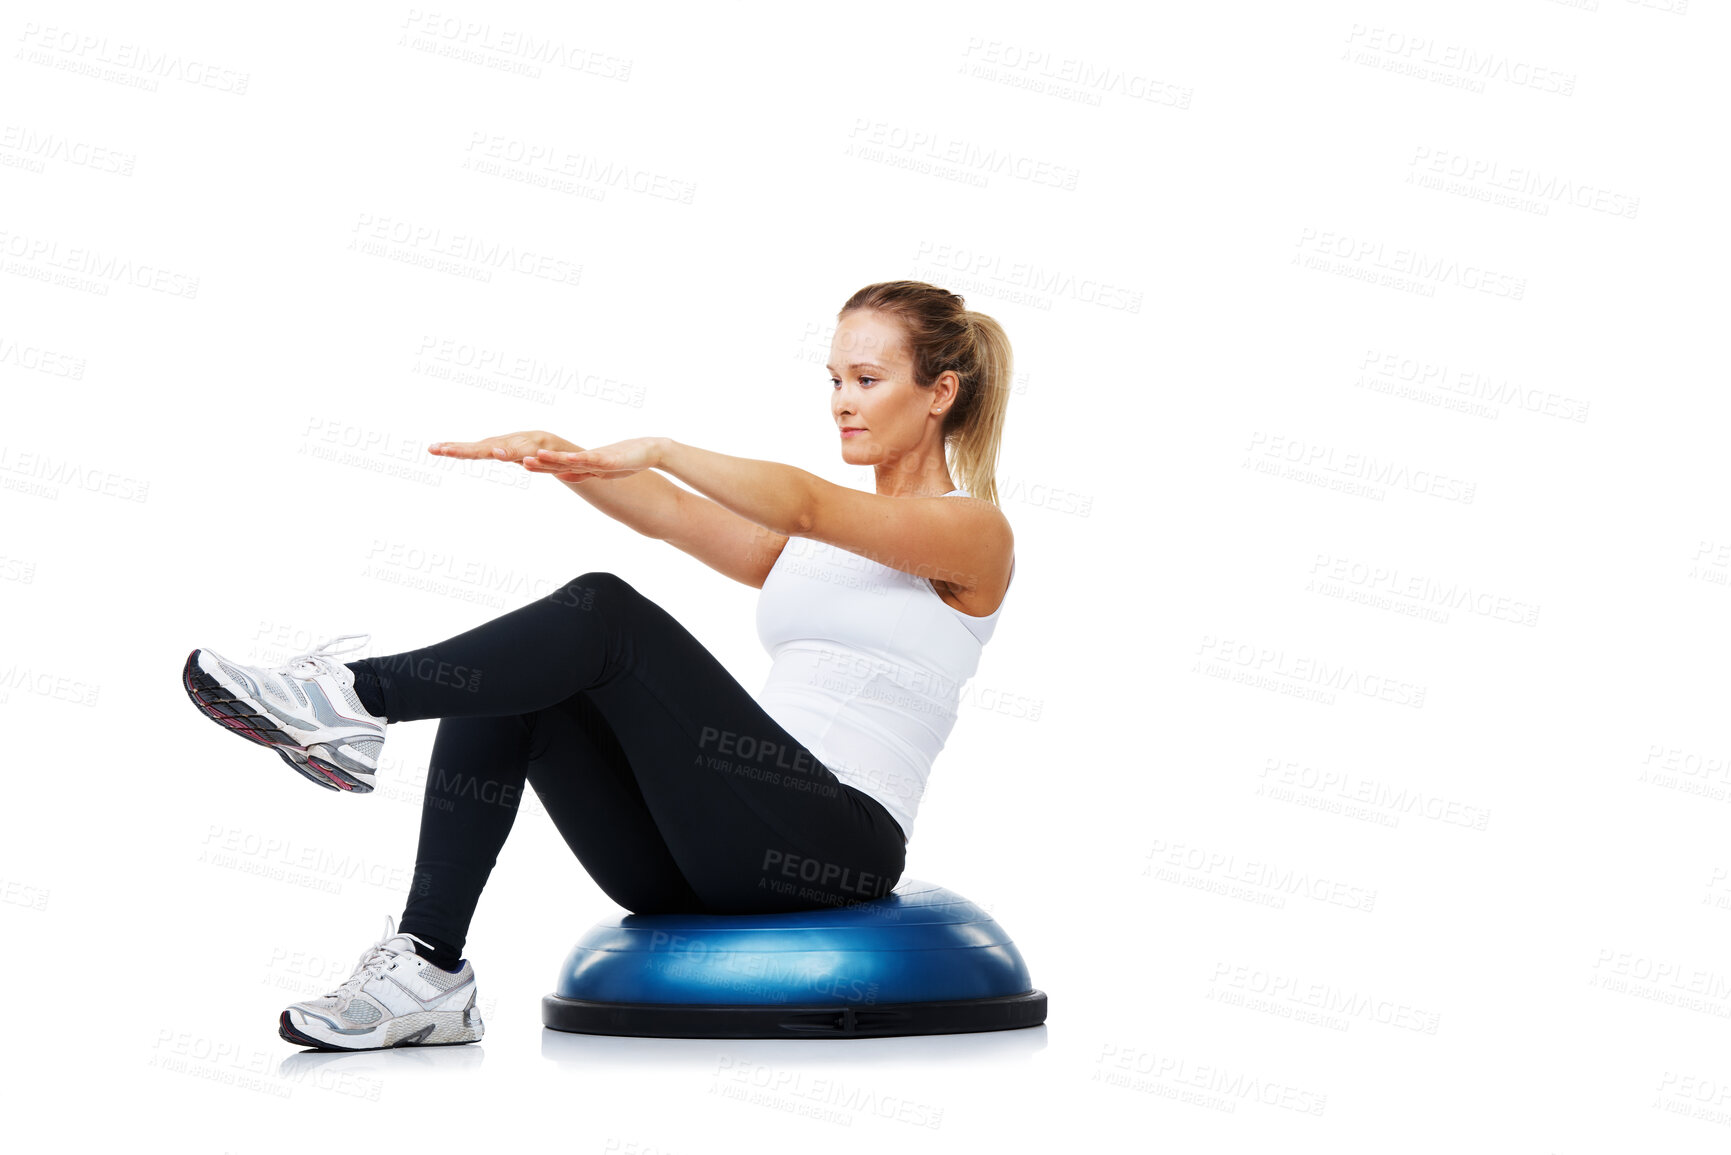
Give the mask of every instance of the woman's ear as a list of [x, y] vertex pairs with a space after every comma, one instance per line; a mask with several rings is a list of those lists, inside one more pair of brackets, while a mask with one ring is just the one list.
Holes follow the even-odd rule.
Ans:
[[944, 371], [939, 377], [936, 383], [936, 391], [937, 398], [936, 407], [939, 412], [947, 411], [954, 407], [957, 394], [959, 390], [959, 376], [953, 371]]

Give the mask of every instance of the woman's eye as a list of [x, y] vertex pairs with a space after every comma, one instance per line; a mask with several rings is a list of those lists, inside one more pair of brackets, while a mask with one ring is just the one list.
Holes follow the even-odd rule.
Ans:
[[[833, 377], [830, 379], [833, 386], [839, 388], [840, 383], [839, 379]], [[870, 381], [874, 381], [877, 379], [870, 377], [863, 377], [859, 379], [863, 383]]]

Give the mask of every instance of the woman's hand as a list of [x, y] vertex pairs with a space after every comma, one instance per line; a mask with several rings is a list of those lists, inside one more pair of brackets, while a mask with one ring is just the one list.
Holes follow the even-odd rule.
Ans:
[[428, 452], [438, 455], [472, 459], [485, 458], [498, 460], [517, 461], [533, 458], [537, 451], [544, 448], [568, 450], [579, 449], [575, 444], [546, 431], [527, 431], [497, 436], [474, 442], [441, 442], [428, 445]]
[[662, 439], [654, 437], [631, 439], [593, 450], [584, 450], [574, 443], [547, 431], [525, 431], [472, 442], [440, 442], [429, 445], [428, 452], [441, 456], [518, 462], [531, 472], [550, 473], [562, 482], [573, 483], [600, 478], [625, 477], [660, 464]]
[[533, 472], [554, 472], [563, 481], [623, 478], [644, 470], [658, 467], [661, 463], [663, 440], [657, 437], [644, 437], [614, 443], [600, 448], [587, 450], [546, 447], [538, 449], [535, 460], [525, 460], [523, 464]]
[[429, 445], [428, 451], [436, 455], [461, 458], [498, 460], [505, 462], [519, 462], [534, 472], [553, 472], [557, 479], [566, 482], [582, 480], [584, 475], [534, 468], [537, 451], [544, 449], [575, 451], [581, 449], [576, 444], [547, 431], [526, 431], [493, 437], [474, 442], [440, 442]]

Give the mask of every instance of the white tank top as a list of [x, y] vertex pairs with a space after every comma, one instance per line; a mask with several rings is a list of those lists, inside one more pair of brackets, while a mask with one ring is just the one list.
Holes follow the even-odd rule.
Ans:
[[[911, 839], [915, 817], [933, 762], [954, 726], [962, 686], [976, 672], [984, 645], [992, 637], [1002, 606], [984, 618], [965, 614], [944, 602], [929, 581], [822, 542], [790, 536], [762, 586], [756, 612], [757, 634], [774, 663], [757, 700], [767, 713], [841, 780], [880, 801]], [[943, 495], [967, 494], [960, 488]]]

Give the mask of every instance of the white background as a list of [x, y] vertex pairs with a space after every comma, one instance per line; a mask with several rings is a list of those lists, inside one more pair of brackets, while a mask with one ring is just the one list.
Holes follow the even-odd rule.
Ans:
[[[1724, 503], [1724, 12], [1681, 0], [1454, 4], [659, 6], [300, 4], [285, 8], [74, 3], [8, 5], [0, 86], [0, 706], [10, 783], [0, 828], [7, 1122], [35, 1148], [77, 1131], [149, 1150], [264, 1152], [377, 1142], [591, 1152], [942, 1149], [1721, 1151], [1731, 1139], [1731, 743], [1724, 728], [1731, 530]], [[531, 800], [503, 854], [470, 933], [489, 1033], [479, 1046], [346, 1056], [298, 1055], [274, 1033], [281, 1006], [333, 987], [404, 899], [434, 722], [393, 727], [375, 795], [327, 794], [197, 715], [177, 679], [194, 646], [269, 665], [349, 631], [386, 655], [455, 634], [593, 568], [616, 571], [672, 611], [754, 690], [768, 668], [752, 627], [756, 592], [600, 516], [551, 478], [428, 457], [425, 444], [545, 427], [587, 446], [652, 434], [871, 486], [838, 456], [823, 370], [836, 310], [862, 284], [906, 277], [942, 284], [1006, 325], [1017, 369], [998, 483], [1017, 538], [1018, 578], [923, 804], [907, 872], [979, 901], [1014, 935], [1051, 1007], [1046, 1027], [997, 1035], [810, 1043], [611, 1040], [543, 1031], [538, 1006], [576, 934], [612, 912]]]

